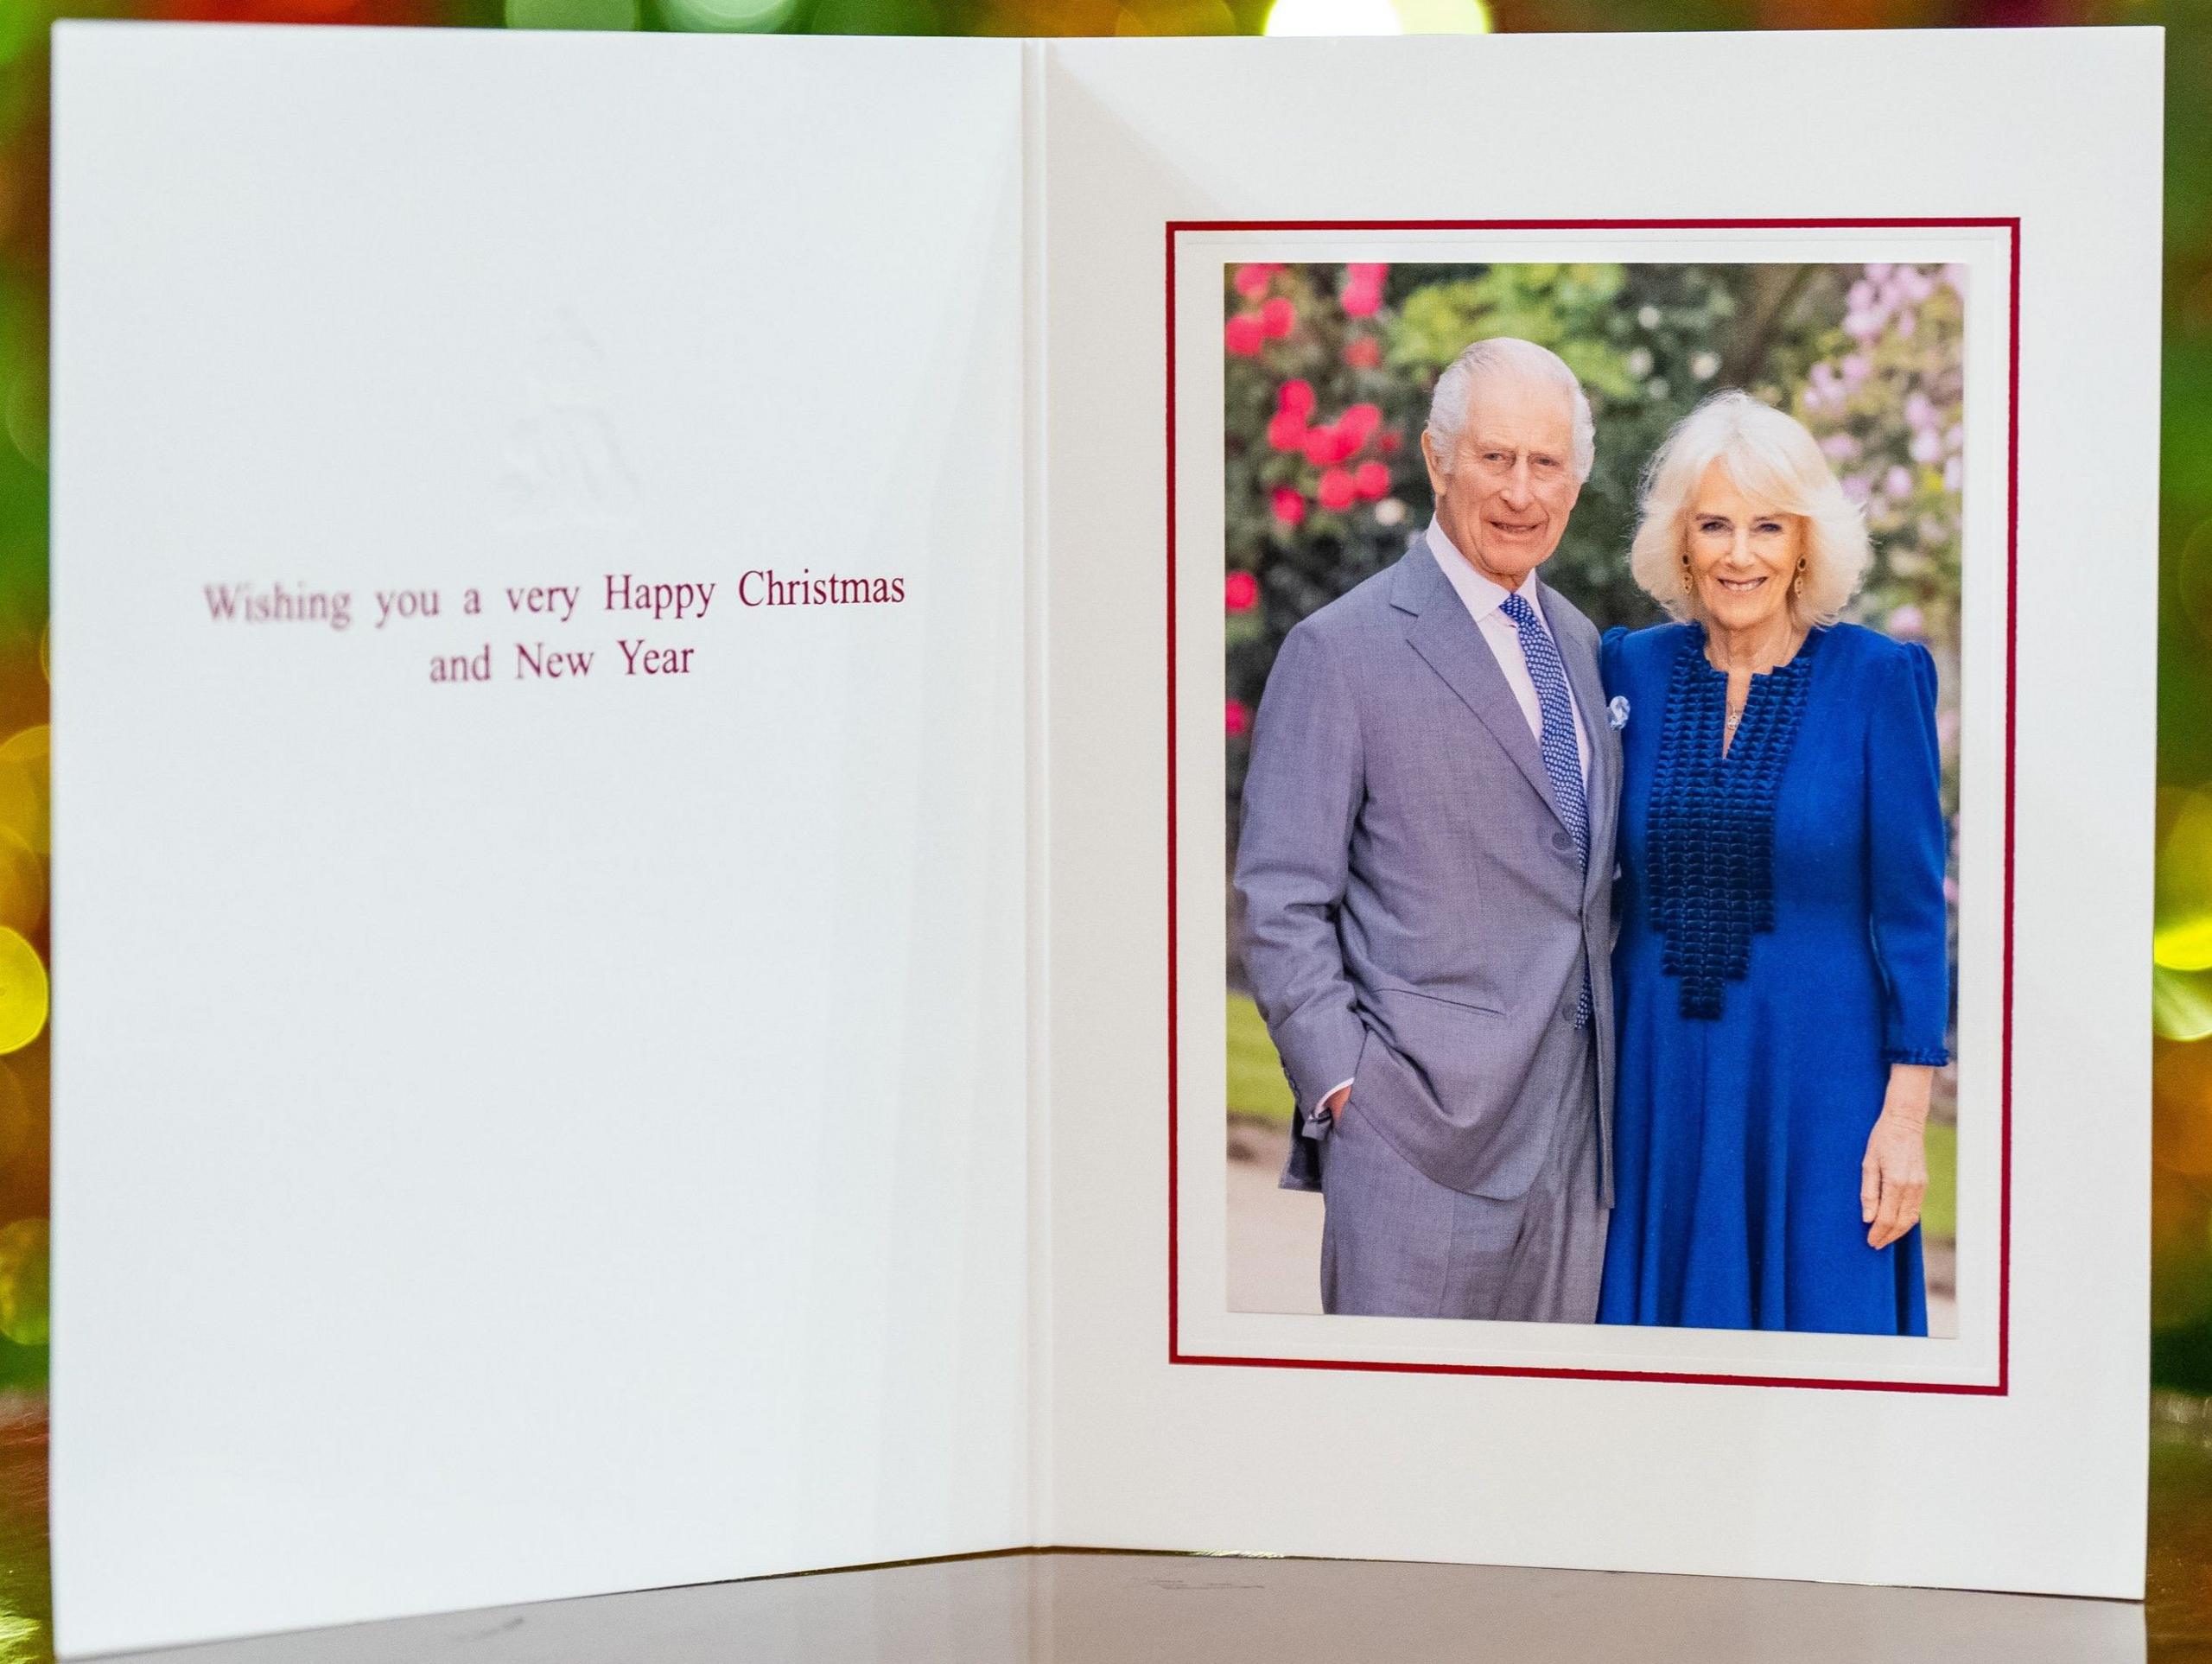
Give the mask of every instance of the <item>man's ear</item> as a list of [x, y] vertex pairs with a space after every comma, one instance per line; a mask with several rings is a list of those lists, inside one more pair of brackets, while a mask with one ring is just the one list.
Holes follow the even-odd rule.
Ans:
[[1446, 479], [1446, 470], [1441, 466], [1432, 434], [1424, 427], [1420, 440], [1421, 451], [1433, 495], [1439, 499], [1443, 495]]

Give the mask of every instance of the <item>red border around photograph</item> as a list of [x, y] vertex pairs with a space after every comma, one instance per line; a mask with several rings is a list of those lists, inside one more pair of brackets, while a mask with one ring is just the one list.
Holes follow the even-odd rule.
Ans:
[[[1167, 753], [1168, 1361], [1171, 1364], [1668, 1382], [2002, 1397], [2009, 1391], [2014, 818], [2020, 221], [2018, 218], [1172, 221], [1166, 225], [1166, 640]], [[1671, 1372], [1668, 1371], [1202, 1355], [1181, 1350], [1179, 1332], [1177, 760], [1177, 365], [1174, 348], [1177, 238], [1185, 232], [2003, 229], [2010, 233], [2005, 592], [2006, 587], [1998, 1375], [1993, 1384]]]

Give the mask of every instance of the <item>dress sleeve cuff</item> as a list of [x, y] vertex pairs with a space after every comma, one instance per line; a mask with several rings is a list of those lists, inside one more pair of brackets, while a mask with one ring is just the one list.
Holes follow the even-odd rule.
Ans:
[[1948, 1048], [1937, 1046], [1931, 1048], [1888, 1047], [1884, 1050], [1883, 1060], [1885, 1064], [1939, 1067], [1947, 1064], [1951, 1059]]

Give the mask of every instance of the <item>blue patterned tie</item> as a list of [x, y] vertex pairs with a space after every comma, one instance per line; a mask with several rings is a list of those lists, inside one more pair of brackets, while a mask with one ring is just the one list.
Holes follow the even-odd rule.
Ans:
[[[1516, 627], [1526, 664], [1538, 696], [1541, 717], [1540, 751], [1556, 806], [1575, 841], [1582, 870], [1586, 875], [1589, 855], [1589, 820], [1573, 710], [1565, 670], [1555, 645], [1523, 594], [1509, 593], [1500, 608]], [[1587, 1023], [1592, 1011], [1592, 994], [1586, 958], [1575, 1019], [1577, 1027]]]

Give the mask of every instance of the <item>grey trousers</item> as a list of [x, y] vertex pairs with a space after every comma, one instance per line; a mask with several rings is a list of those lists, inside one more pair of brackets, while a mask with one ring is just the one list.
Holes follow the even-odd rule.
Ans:
[[1608, 1211], [1599, 1201], [1594, 1074], [1590, 1048], [1578, 1048], [1545, 1163], [1526, 1195], [1508, 1202], [1466, 1194], [1440, 1185], [1410, 1164], [1359, 1115], [1355, 1085], [1351, 1106], [1326, 1140], [1322, 1174], [1325, 1216], [1320, 1267], [1322, 1306], [1331, 1313], [1588, 1323], [1596, 1316]]

